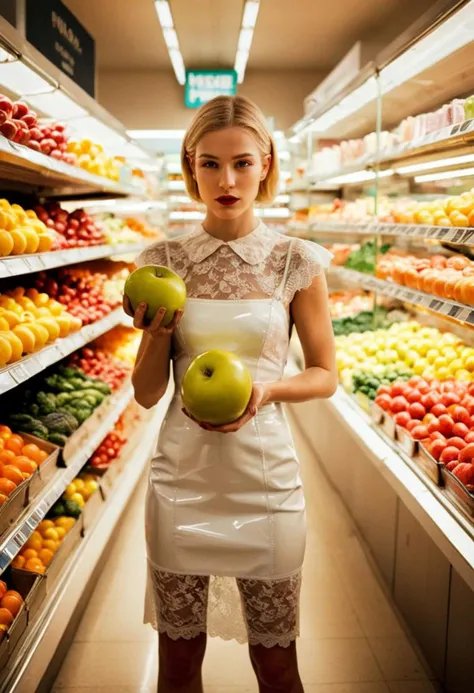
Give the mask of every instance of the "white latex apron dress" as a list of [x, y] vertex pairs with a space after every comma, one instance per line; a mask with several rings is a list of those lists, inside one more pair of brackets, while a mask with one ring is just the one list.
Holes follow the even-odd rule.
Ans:
[[261, 407], [255, 418], [236, 433], [228, 435], [205, 431], [183, 414], [179, 383], [193, 358], [210, 349], [225, 349], [238, 355], [248, 366], [254, 382], [270, 382], [281, 379], [286, 362], [289, 338], [289, 305], [296, 290], [306, 288], [330, 258], [320, 246], [286, 238], [261, 224], [251, 235], [227, 244], [207, 234], [201, 226], [188, 236], [154, 245], [138, 258], [137, 264], [165, 264], [182, 276], [189, 290], [184, 316], [174, 337], [173, 360], [175, 390], [150, 467], [146, 512], [146, 530], [149, 576], [144, 619], [172, 637], [193, 637], [201, 632], [268, 646], [287, 645], [298, 635], [298, 600], [306, 534], [304, 496], [292, 437], [280, 403]]

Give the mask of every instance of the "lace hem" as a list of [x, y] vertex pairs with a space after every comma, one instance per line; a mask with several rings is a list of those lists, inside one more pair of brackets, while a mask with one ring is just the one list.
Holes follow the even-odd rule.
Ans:
[[299, 636], [299, 599], [301, 584], [301, 571], [291, 577], [272, 580], [241, 579], [171, 574], [153, 569], [149, 564], [144, 621], [160, 633], [165, 633], [173, 640], [193, 638], [204, 632], [211, 637], [219, 637], [226, 641], [235, 640], [241, 644], [261, 645], [269, 649], [276, 646], [287, 647]]

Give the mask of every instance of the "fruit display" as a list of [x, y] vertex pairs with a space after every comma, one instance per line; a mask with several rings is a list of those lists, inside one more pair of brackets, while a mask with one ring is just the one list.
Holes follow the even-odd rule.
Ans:
[[37, 124], [34, 130], [30, 130], [30, 139], [28, 145], [30, 148], [71, 165], [76, 165], [76, 159], [75, 155], [67, 151], [68, 137], [66, 133], [66, 125], [53, 121], [49, 121], [42, 124]]
[[371, 400], [376, 400], [380, 387], [386, 386], [395, 381], [399, 382], [404, 380], [408, 380], [412, 375], [412, 371], [406, 366], [401, 366], [395, 367], [390, 365], [373, 372], [360, 371], [352, 373], [352, 391], [355, 393], [359, 392], [365, 395]]
[[216, 426], [231, 423], [243, 415], [248, 405], [252, 392], [252, 378], [246, 366], [235, 354], [222, 350], [210, 350], [194, 358], [183, 377], [181, 390], [183, 405], [187, 412], [196, 419]]
[[9, 589], [7, 584], [4, 580], [0, 580], [0, 642], [15, 620], [22, 607], [24, 600], [22, 596], [18, 591]]
[[97, 348], [105, 351], [111, 354], [122, 362], [127, 364], [131, 367], [133, 367], [141, 338], [140, 331], [120, 325], [118, 325], [96, 339], [89, 346], [94, 349]]
[[16, 557], [12, 560], [12, 567], [19, 570], [24, 570], [40, 574], [45, 574], [49, 566], [52, 562], [65, 537], [75, 525], [76, 519], [74, 516], [64, 516], [52, 517], [48, 517], [39, 524], [37, 529], [33, 532]]
[[[67, 487], [61, 499], [53, 507], [52, 514], [65, 514], [70, 516], [71, 512], [77, 513], [77, 508], [71, 505], [71, 501], [76, 504], [81, 511], [91, 496], [99, 490], [99, 482], [98, 477], [88, 473], [81, 473], [78, 477], [73, 480]], [[61, 506], [64, 505], [64, 512]]]
[[133, 365], [118, 358], [112, 353], [93, 345], [90, 345], [74, 353], [69, 359], [69, 365], [78, 367], [88, 376], [94, 378], [98, 378], [109, 385], [112, 391], [114, 391], [119, 388], [130, 374], [133, 369]]
[[441, 332], [436, 328], [424, 326], [413, 320], [400, 323], [393, 323], [390, 327], [360, 334], [356, 333], [336, 337], [337, 355], [337, 363], [341, 379], [345, 382], [345, 378], [351, 379], [354, 371], [376, 372], [388, 365], [398, 368], [408, 367], [414, 374], [444, 380], [452, 378], [463, 381], [470, 381], [474, 379], [474, 348], [466, 345], [460, 338], [449, 332]]
[[391, 246], [387, 244], [383, 245], [378, 249], [376, 241], [369, 240], [362, 244], [355, 250], [351, 252], [345, 263], [346, 268], [369, 274], [375, 274], [376, 271], [377, 261], [381, 261], [378, 256], [386, 254], [389, 251]]
[[10, 403], [11, 412], [8, 418], [9, 424], [16, 430], [34, 435], [62, 447], [66, 443], [67, 439], [93, 412], [111, 392], [109, 385], [99, 378], [91, 378], [78, 368], [58, 365], [53, 367], [44, 375], [39, 376], [15, 391]]
[[390, 385], [385, 385], [380, 388], [375, 399], [376, 404], [394, 418], [395, 423], [409, 431], [413, 439], [422, 441], [434, 459], [445, 465], [470, 491], [474, 493], [474, 383], [450, 381], [441, 382], [416, 376], [405, 383], [398, 381]]
[[152, 239], [157, 240], [165, 236], [157, 229], [137, 219], [119, 217], [112, 214], [106, 214], [98, 218], [97, 223], [101, 230], [106, 243], [113, 245], [125, 243], [139, 243], [144, 241], [144, 239]]
[[350, 315], [332, 320], [334, 335], [337, 336], [348, 335], [354, 333], [362, 333], [372, 331], [376, 328], [384, 328], [389, 326], [392, 322], [388, 317], [388, 311], [382, 307], [377, 307], [376, 312], [369, 310], [360, 312], [355, 315]]
[[94, 453], [90, 460], [90, 465], [93, 469], [105, 471], [119, 456], [124, 446], [128, 441], [122, 421], [120, 419], [114, 428], [115, 429], [108, 434]]
[[48, 251], [52, 249], [55, 242], [55, 235], [37, 215], [35, 211], [30, 209], [25, 210], [19, 204], [11, 204], [5, 199], [0, 199], [0, 258], [12, 255], [20, 255]]
[[62, 337], [66, 337], [71, 333], [81, 328], [82, 322], [80, 318], [67, 311], [65, 306], [60, 303], [47, 293], [41, 292], [33, 288], [27, 290], [23, 287], [17, 287], [12, 290], [0, 295], [0, 367], [16, 362], [25, 354], [31, 354]]
[[167, 308], [161, 324], [166, 327], [173, 319], [175, 312], [183, 308], [186, 300], [186, 286], [183, 280], [176, 273], [165, 267], [148, 265], [135, 270], [130, 274], [125, 283], [124, 292], [129, 299], [134, 312], [142, 302], [147, 304], [145, 318], [148, 323], [152, 321], [159, 308]]
[[30, 477], [47, 458], [48, 454], [37, 445], [33, 443], [26, 442], [23, 437], [4, 424], [0, 425], [0, 506], [4, 504], [15, 490], [19, 486]]
[[369, 293], [345, 291], [341, 292], [332, 292], [329, 296], [329, 302], [331, 315], [333, 319], [337, 319], [356, 315], [360, 312], [365, 311], [370, 311], [373, 305], [373, 295]]
[[107, 242], [102, 232], [89, 215], [82, 209], [77, 209], [70, 213], [61, 208], [60, 204], [56, 202], [50, 202], [43, 205], [39, 205], [35, 206], [34, 210], [39, 220], [48, 228], [52, 230], [56, 233], [56, 241], [54, 249], [59, 249], [92, 246], [103, 244]]
[[378, 258], [376, 275], [380, 278], [389, 280], [437, 296], [469, 305], [474, 305], [474, 262], [463, 255], [457, 254], [447, 257], [443, 255], [432, 255], [428, 257], [417, 257], [413, 255], [403, 255], [387, 253], [384, 257]]
[[119, 264], [107, 267], [107, 274], [97, 262], [93, 267], [84, 266], [64, 267], [52, 272], [38, 272], [35, 282], [36, 289], [47, 294], [56, 300], [66, 308], [69, 314], [81, 320], [82, 324], [87, 325], [97, 321], [104, 317], [121, 304], [121, 288], [123, 284], [123, 267]]
[[392, 205], [389, 214], [382, 220], [392, 223], [417, 224], [447, 227], [470, 227], [474, 225], [474, 188], [459, 195], [442, 198], [434, 200], [417, 202], [408, 198], [404, 198]]
[[76, 165], [82, 168], [90, 173], [108, 178], [114, 181], [118, 181], [120, 177], [120, 169], [124, 162], [119, 157], [111, 157], [104, 152], [104, 148], [99, 144], [89, 139], [84, 139], [80, 141], [71, 139], [67, 144], [67, 152], [75, 156]]

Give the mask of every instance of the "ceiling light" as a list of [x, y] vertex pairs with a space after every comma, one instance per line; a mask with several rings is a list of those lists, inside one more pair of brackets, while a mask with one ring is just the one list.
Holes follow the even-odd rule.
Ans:
[[237, 74], [237, 80], [240, 85], [243, 82], [251, 45], [253, 38], [253, 33], [257, 20], [260, 7], [259, 0], [248, 0], [245, 4], [235, 61], [234, 68]]
[[173, 20], [170, 8], [167, 0], [155, 0], [155, 8], [161, 25], [163, 29], [170, 28], [174, 27]]
[[463, 155], [463, 156], [447, 158], [428, 162], [404, 166], [396, 169], [396, 173], [401, 175], [416, 172], [449, 166], [470, 163], [474, 163], [474, 155]]
[[54, 85], [42, 77], [35, 71], [19, 60], [11, 62], [2, 62], [0, 65], [0, 85], [21, 96], [36, 94], [43, 94], [49, 92], [54, 91]]
[[39, 94], [32, 96], [28, 96], [26, 100], [40, 112], [52, 117], [63, 120], [83, 117], [88, 113], [84, 108], [80, 106], [63, 92], [59, 90], [56, 90], [51, 93]]
[[142, 130], [128, 130], [127, 133], [132, 139], [147, 139], [151, 140], [158, 139], [176, 139], [180, 140], [184, 137], [186, 130], [148, 130], [144, 129]]
[[183, 59], [181, 53], [179, 49], [170, 49], [169, 53], [171, 61], [175, 74], [177, 80], [180, 85], [185, 85], [186, 81], [186, 72]]
[[175, 30], [168, 28], [164, 28], [163, 33], [166, 45], [170, 49], [179, 49], [179, 44], [177, 35]]
[[467, 168], [465, 169], [458, 169], [453, 171], [449, 171], [441, 173], [429, 174], [420, 176], [416, 176], [414, 180], [417, 183], [429, 182], [447, 179], [457, 178], [461, 178], [467, 176], [474, 176], [474, 168]]
[[242, 23], [242, 28], [254, 28], [256, 23], [259, 11], [259, 0], [248, 0], [245, 5]]

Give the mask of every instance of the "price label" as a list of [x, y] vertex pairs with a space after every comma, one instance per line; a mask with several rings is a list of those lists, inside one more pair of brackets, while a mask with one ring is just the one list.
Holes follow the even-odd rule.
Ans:
[[444, 304], [443, 301], [442, 301], [436, 299], [432, 300], [431, 300], [428, 307], [432, 310], [438, 312], [440, 312]]
[[25, 268], [28, 273], [29, 270], [23, 259], [17, 258], [10, 258], [4, 261], [8, 269], [10, 276], [15, 276], [20, 275], [25, 273]]
[[467, 316], [465, 320], [465, 322], [466, 322], [471, 325], [474, 325], [474, 310], [471, 310]]
[[22, 364], [18, 364], [11, 368], [10, 371], [11, 375], [17, 384], [23, 383], [31, 377], [35, 373], [30, 371], [26, 366]]
[[458, 306], [454, 305], [450, 307], [448, 312], [448, 316], [455, 319], [459, 317], [463, 309], [461, 306]]

